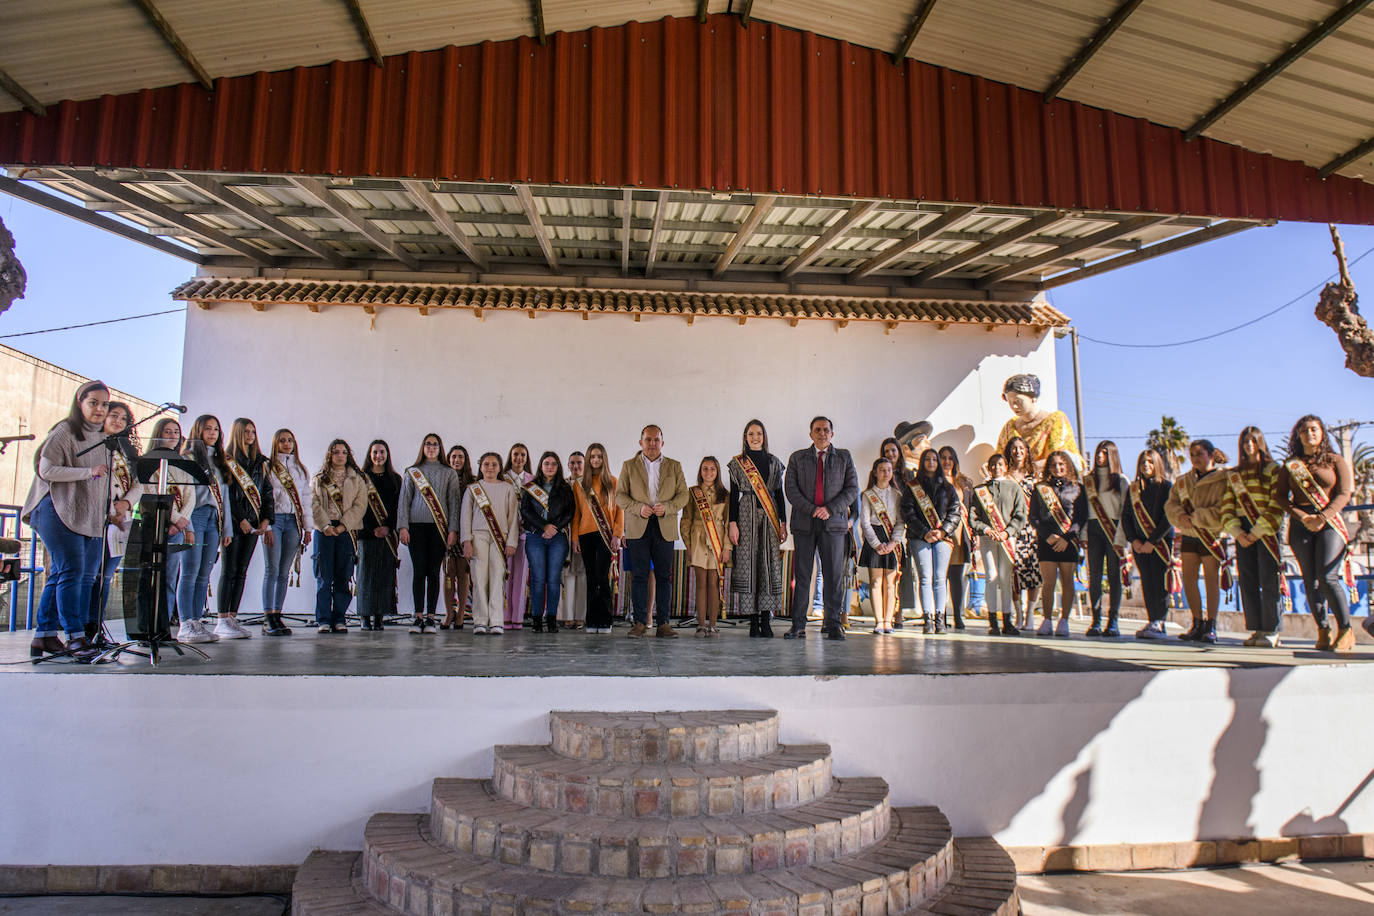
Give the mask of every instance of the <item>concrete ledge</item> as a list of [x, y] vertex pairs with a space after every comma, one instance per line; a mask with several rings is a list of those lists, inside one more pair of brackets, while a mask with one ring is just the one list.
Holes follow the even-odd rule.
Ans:
[[1374, 833], [1271, 838], [1245, 838], [1165, 843], [1005, 847], [1020, 874], [1114, 871], [1168, 870], [1295, 860], [1374, 859]]
[[0, 865], [0, 894], [116, 894], [120, 893], [184, 895], [189, 894], [289, 894], [297, 871], [296, 865], [226, 866], [216, 865], [134, 865], [104, 866], [90, 865], [66, 866]]

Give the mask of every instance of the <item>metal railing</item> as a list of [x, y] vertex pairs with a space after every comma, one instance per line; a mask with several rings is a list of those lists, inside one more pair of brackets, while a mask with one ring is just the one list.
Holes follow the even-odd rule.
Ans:
[[[28, 537], [28, 564], [20, 567], [21, 579], [9, 583], [8, 619], [8, 631], [13, 632], [19, 629], [33, 629], [36, 612], [35, 598], [37, 594], [35, 583], [38, 575], [45, 571], [38, 561], [38, 538], [30, 531]], [[22, 507], [16, 505], [0, 504], [0, 537], [14, 537], [22, 542], [25, 538], [20, 517]], [[26, 596], [24, 625], [20, 628], [17, 615], [21, 581], [25, 582]]]

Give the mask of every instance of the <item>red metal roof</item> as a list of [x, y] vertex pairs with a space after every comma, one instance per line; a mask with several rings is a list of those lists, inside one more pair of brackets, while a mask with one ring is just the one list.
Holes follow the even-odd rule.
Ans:
[[1319, 179], [1314, 168], [1206, 139], [1184, 143], [1181, 131], [1060, 99], [1043, 105], [1038, 93], [910, 60], [898, 68], [881, 52], [763, 22], [745, 31], [732, 16], [716, 15], [705, 23], [679, 18], [553, 35], [545, 47], [527, 38], [387, 57], [381, 69], [364, 60], [217, 80], [213, 94], [191, 84], [51, 106], [46, 117], [16, 112], [0, 115], [0, 163], [66, 165], [739, 190], [1047, 207], [1374, 224], [1374, 185], [1345, 177]]

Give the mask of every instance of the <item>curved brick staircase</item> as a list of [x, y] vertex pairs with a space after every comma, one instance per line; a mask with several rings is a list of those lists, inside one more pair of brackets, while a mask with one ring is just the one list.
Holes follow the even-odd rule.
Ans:
[[401, 913], [416, 916], [509, 916], [617, 913], [684, 913], [786, 916], [861, 916], [919, 914], [1011, 916], [1020, 912], [1014, 864], [992, 838], [953, 839], [947, 819], [934, 807], [892, 808], [883, 779], [834, 779], [828, 745], [780, 746], [776, 711], [736, 711], [659, 713], [552, 713], [550, 746], [497, 746], [493, 780], [435, 779], [429, 815], [377, 814], [366, 824], [363, 852], [315, 852], [300, 869], [293, 890], [293, 916]]

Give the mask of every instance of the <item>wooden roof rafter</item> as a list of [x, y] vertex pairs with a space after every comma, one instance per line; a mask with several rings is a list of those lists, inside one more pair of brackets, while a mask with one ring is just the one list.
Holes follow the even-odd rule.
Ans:
[[383, 64], [383, 57], [370, 25], [362, 8], [360, 0], [344, 0], [354, 27], [371, 61], [380, 68]]
[[1119, 6], [1075, 56], [1069, 61], [1043, 93], [1043, 101], [1047, 103], [1053, 100], [1123, 24], [1144, 0], [1122, 0]]
[[163, 39], [205, 90], [213, 90], [213, 80], [192, 52], [151, 0], [134, 0]]
[[46, 115], [46, 108], [35, 97], [4, 70], [0, 68], [0, 88], [10, 95], [28, 111], [33, 114], [40, 116]]

